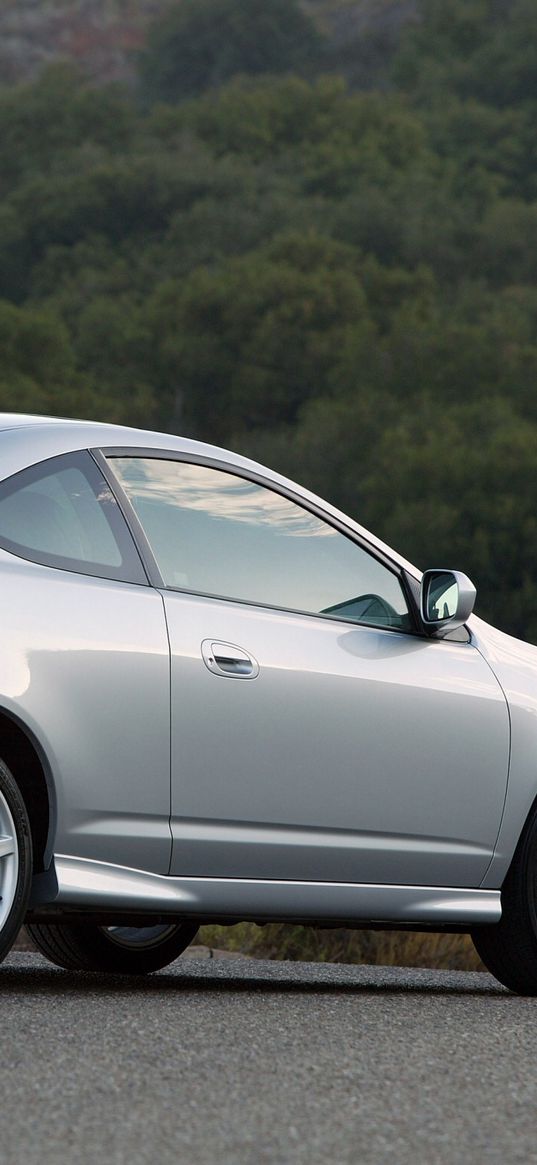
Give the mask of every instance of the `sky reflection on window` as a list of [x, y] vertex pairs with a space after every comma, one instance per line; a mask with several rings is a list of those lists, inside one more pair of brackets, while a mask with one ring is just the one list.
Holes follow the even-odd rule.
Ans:
[[286, 535], [329, 538], [335, 535], [336, 531], [284, 497], [252, 482], [218, 470], [196, 464], [180, 463], [173, 461], [136, 458], [114, 458], [115, 469], [127, 492], [143, 492], [144, 497], [183, 509], [200, 510], [213, 517], [226, 518], [256, 526], [262, 525], [277, 526], [280, 533]]

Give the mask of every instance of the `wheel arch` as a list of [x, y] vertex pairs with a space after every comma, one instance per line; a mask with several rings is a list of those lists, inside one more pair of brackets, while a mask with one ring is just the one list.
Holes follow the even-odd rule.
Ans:
[[31, 827], [33, 850], [33, 874], [38, 874], [46, 870], [50, 864], [53, 854], [52, 847], [56, 818], [56, 802], [51, 772], [47, 760], [39, 743], [29, 728], [11, 712], [0, 706], [0, 756], [5, 762], [17, 783], [25, 803]]
[[537, 814], [537, 787], [534, 780], [524, 803], [507, 805], [496, 843], [494, 854], [484, 879], [481, 884], [481, 888], [489, 888], [502, 889], [525, 839], [531, 823]]
[[512, 856], [504, 875], [502, 886], [503, 886], [521, 850], [525, 843], [528, 832], [534, 822], [537, 815], [537, 793], [535, 793], [520, 827], [517, 840], [513, 850]]

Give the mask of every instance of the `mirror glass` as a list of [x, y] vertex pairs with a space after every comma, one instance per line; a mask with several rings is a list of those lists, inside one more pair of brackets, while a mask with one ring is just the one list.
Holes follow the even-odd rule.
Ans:
[[426, 602], [426, 619], [432, 622], [448, 619], [454, 616], [457, 611], [459, 592], [458, 584], [451, 572], [439, 572], [432, 576], [428, 584]]

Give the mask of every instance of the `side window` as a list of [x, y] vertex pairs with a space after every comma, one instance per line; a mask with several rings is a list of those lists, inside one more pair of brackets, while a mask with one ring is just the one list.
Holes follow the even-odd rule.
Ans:
[[141, 583], [147, 582], [139, 557], [117, 502], [89, 453], [84, 452], [52, 458], [20, 472], [0, 484], [0, 546], [18, 556], [41, 564], [101, 577]]
[[398, 577], [350, 539], [306, 509], [271, 489], [230, 473], [200, 465], [144, 456], [113, 456], [109, 460], [142, 525], [166, 586], [190, 591], [310, 613], [322, 614], [350, 621], [408, 630], [412, 628], [406, 602]]

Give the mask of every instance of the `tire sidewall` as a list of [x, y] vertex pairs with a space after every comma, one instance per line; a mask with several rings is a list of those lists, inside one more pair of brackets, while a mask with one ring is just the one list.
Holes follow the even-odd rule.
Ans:
[[516, 890], [519, 896], [521, 910], [525, 911], [527, 917], [528, 935], [531, 939], [537, 955], [537, 815], [535, 815], [523, 841], [520, 854], [520, 862]]
[[85, 922], [29, 923], [28, 931], [38, 950], [55, 965], [71, 971], [95, 972], [126, 975], [142, 975], [161, 969], [173, 962], [180, 956], [196, 935], [199, 923], [182, 919], [174, 925], [171, 933], [160, 942], [148, 947], [124, 946], [114, 941], [108, 934], [107, 928], [89, 920]]
[[94, 955], [97, 969], [122, 974], [146, 974], [162, 968], [174, 961], [191, 942], [198, 928], [197, 924], [181, 923], [171, 935], [149, 948], [137, 950], [134, 946], [130, 949], [119, 946], [108, 935], [105, 928], [95, 926], [92, 930], [92, 942], [94, 946]]
[[5, 763], [0, 758], [0, 789], [7, 803], [14, 822], [18, 851], [18, 864], [16, 889], [12, 905], [7, 918], [0, 932], [0, 963], [5, 957], [11, 948], [24, 921], [31, 887], [32, 871], [32, 846], [30, 826], [24, 802], [13, 775]]

